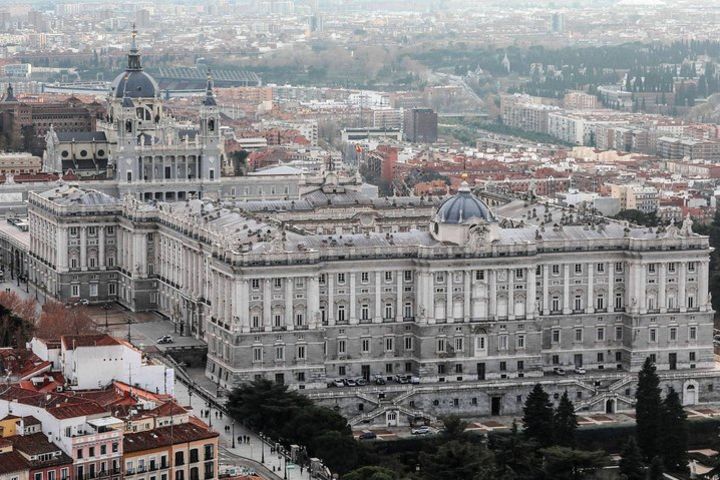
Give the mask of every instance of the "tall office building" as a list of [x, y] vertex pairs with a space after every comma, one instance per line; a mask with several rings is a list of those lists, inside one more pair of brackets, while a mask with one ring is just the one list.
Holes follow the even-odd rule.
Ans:
[[437, 141], [438, 121], [437, 113], [431, 109], [427, 108], [413, 108], [405, 111], [404, 118], [404, 135], [406, 140], [415, 143], [433, 143]]

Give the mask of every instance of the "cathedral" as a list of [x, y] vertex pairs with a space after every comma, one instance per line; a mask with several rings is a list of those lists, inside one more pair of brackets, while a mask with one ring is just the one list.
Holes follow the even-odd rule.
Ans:
[[142, 200], [159, 200], [166, 201], [183, 200], [194, 195], [201, 195], [203, 186], [219, 182], [225, 157], [223, 140], [221, 136], [219, 112], [214, 96], [212, 79], [208, 71], [207, 87], [200, 109], [199, 125], [192, 128], [180, 124], [164, 111], [159, 87], [155, 79], [144, 70], [136, 40], [137, 32], [133, 30], [126, 70], [119, 74], [112, 83], [112, 88], [107, 100], [107, 115], [96, 132], [57, 132], [51, 126], [46, 135], [45, 171], [64, 175], [71, 172], [80, 179], [97, 180], [111, 180], [117, 183], [118, 196], [130, 193]]

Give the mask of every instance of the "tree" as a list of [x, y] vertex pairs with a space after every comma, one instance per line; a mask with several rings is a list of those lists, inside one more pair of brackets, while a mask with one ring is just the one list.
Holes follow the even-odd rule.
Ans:
[[474, 444], [452, 440], [440, 446], [436, 452], [431, 454], [421, 453], [420, 458], [421, 471], [420, 478], [430, 480], [445, 478], [456, 480], [475, 480], [484, 468], [492, 464], [492, 454], [485, 448]]
[[644, 458], [649, 461], [660, 453], [658, 444], [661, 431], [660, 426], [661, 404], [659, 381], [654, 363], [647, 357], [639, 374], [636, 396], [636, 428], [638, 444]]
[[343, 476], [341, 480], [395, 480], [398, 478], [398, 474], [392, 470], [381, 467], [373, 466], [365, 466], [350, 472]]
[[37, 337], [45, 339], [58, 339], [64, 335], [80, 335], [97, 333], [96, 327], [93, 321], [87, 314], [85, 309], [81, 307], [68, 308], [60, 302], [54, 301], [49, 301], [44, 304], [37, 324], [36, 333]]
[[468, 422], [463, 420], [457, 415], [449, 415], [442, 418], [443, 425], [445, 430], [445, 434], [451, 438], [456, 439], [461, 436], [462, 436], [468, 426]]
[[312, 405], [311, 401], [306, 397], [294, 391], [288, 391], [288, 386], [265, 379], [258, 379], [235, 388], [230, 394], [226, 405], [231, 416], [235, 419], [244, 423], [252, 429], [265, 433], [277, 439], [283, 431], [283, 427], [303, 408], [307, 408]]
[[552, 403], [550, 402], [549, 397], [540, 384], [536, 384], [526, 400], [523, 410], [523, 423], [524, 433], [527, 438], [534, 439], [542, 446], [547, 446], [552, 445], [553, 439], [553, 431], [554, 415]]
[[342, 474], [347, 473], [357, 466], [359, 455], [359, 444], [352, 436], [343, 434], [336, 431], [326, 431], [317, 437], [314, 441], [312, 447], [316, 456], [322, 459], [324, 464], [334, 472]]
[[8, 308], [0, 305], [0, 347], [11, 347], [15, 348], [24, 346], [26, 342], [30, 340], [32, 336], [33, 328], [32, 324], [26, 321], [17, 315], [13, 314]]
[[562, 446], [575, 447], [575, 432], [578, 426], [574, 406], [568, 397], [566, 390], [561, 398], [554, 417], [554, 433], [557, 444]]
[[536, 453], [537, 449], [537, 442], [525, 440], [518, 431], [517, 421], [513, 421], [510, 435], [506, 436], [491, 436], [489, 444], [495, 455], [495, 460], [496, 466], [495, 470], [496, 478], [508, 480], [513, 479], [529, 479], [537, 477], [541, 468], [540, 464], [541, 460]]
[[630, 437], [628, 441], [623, 448], [619, 465], [620, 473], [625, 476], [626, 480], [646, 480], [645, 469], [642, 460], [642, 454], [639, 449], [636, 441], [634, 437]]
[[661, 422], [662, 430], [661, 440], [659, 444], [664, 463], [665, 469], [670, 472], [674, 472], [683, 473], [688, 472], [688, 439], [687, 416], [682, 406], [678, 393], [671, 386], [664, 400], [662, 406], [662, 418]]
[[36, 301], [30, 298], [22, 299], [15, 291], [0, 291], [0, 305], [4, 306], [14, 314], [33, 325], [37, 322], [38, 313]]
[[647, 480], [664, 480], [664, 473], [663, 462], [660, 456], [655, 456], [652, 460], [649, 467]]
[[575, 450], [570, 448], [559, 446], [555, 446], [540, 450], [544, 458], [544, 464], [543, 471], [547, 479], [560, 480], [581, 480], [590, 478], [593, 473], [602, 467], [605, 459], [605, 453], [602, 451], [591, 451]]

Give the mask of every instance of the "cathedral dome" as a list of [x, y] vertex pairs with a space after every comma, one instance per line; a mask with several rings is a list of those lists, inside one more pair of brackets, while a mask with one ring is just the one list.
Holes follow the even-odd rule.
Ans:
[[472, 194], [471, 190], [466, 182], [462, 182], [457, 194], [444, 201], [438, 209], [435, 217], [435, 221], [442, 224], [465, 224], [472, 220], [481, 220], [487, 222], [495, 222], [495, 218], [489, 207], [481, 200]]
[[148, 74], [140, 70], [129, 70], [118, 75], [112, 83], [113, 91], [116, 98], [121, 98], [125, 97], [134, 98], [155, 98], [159, 90], [157, 82]]
[[137, 32], [133, 26], [131, 46], [128, 55], [128, 63], [125, 71], [119, 74], [112, 83], [113, 95], [116, 98], [156, 98], [159, 92], [159, 88], [157, 83], [153, 77], [143, 71], [140, 52], [137, 47], [136, 40]]

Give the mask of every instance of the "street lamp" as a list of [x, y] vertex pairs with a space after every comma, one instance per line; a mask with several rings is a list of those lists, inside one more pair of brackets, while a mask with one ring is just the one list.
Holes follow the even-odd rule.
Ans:
[[259, 436], [261, 443], [261, 463], [265, 463], [264, 444], [264, 438], [262, 432], [261, 433], [260, 431]]
[[192, 397], [193, 383], [189, 384], [191, 385], [188, 385], [189, 406], [191, 409], [192, 407]]
[[287, 462], [288, 458], [287, 458], [286, 454], [283, 454], [284, 462], [284, 480], [286, 480], [288, 479], [287, 474]]

